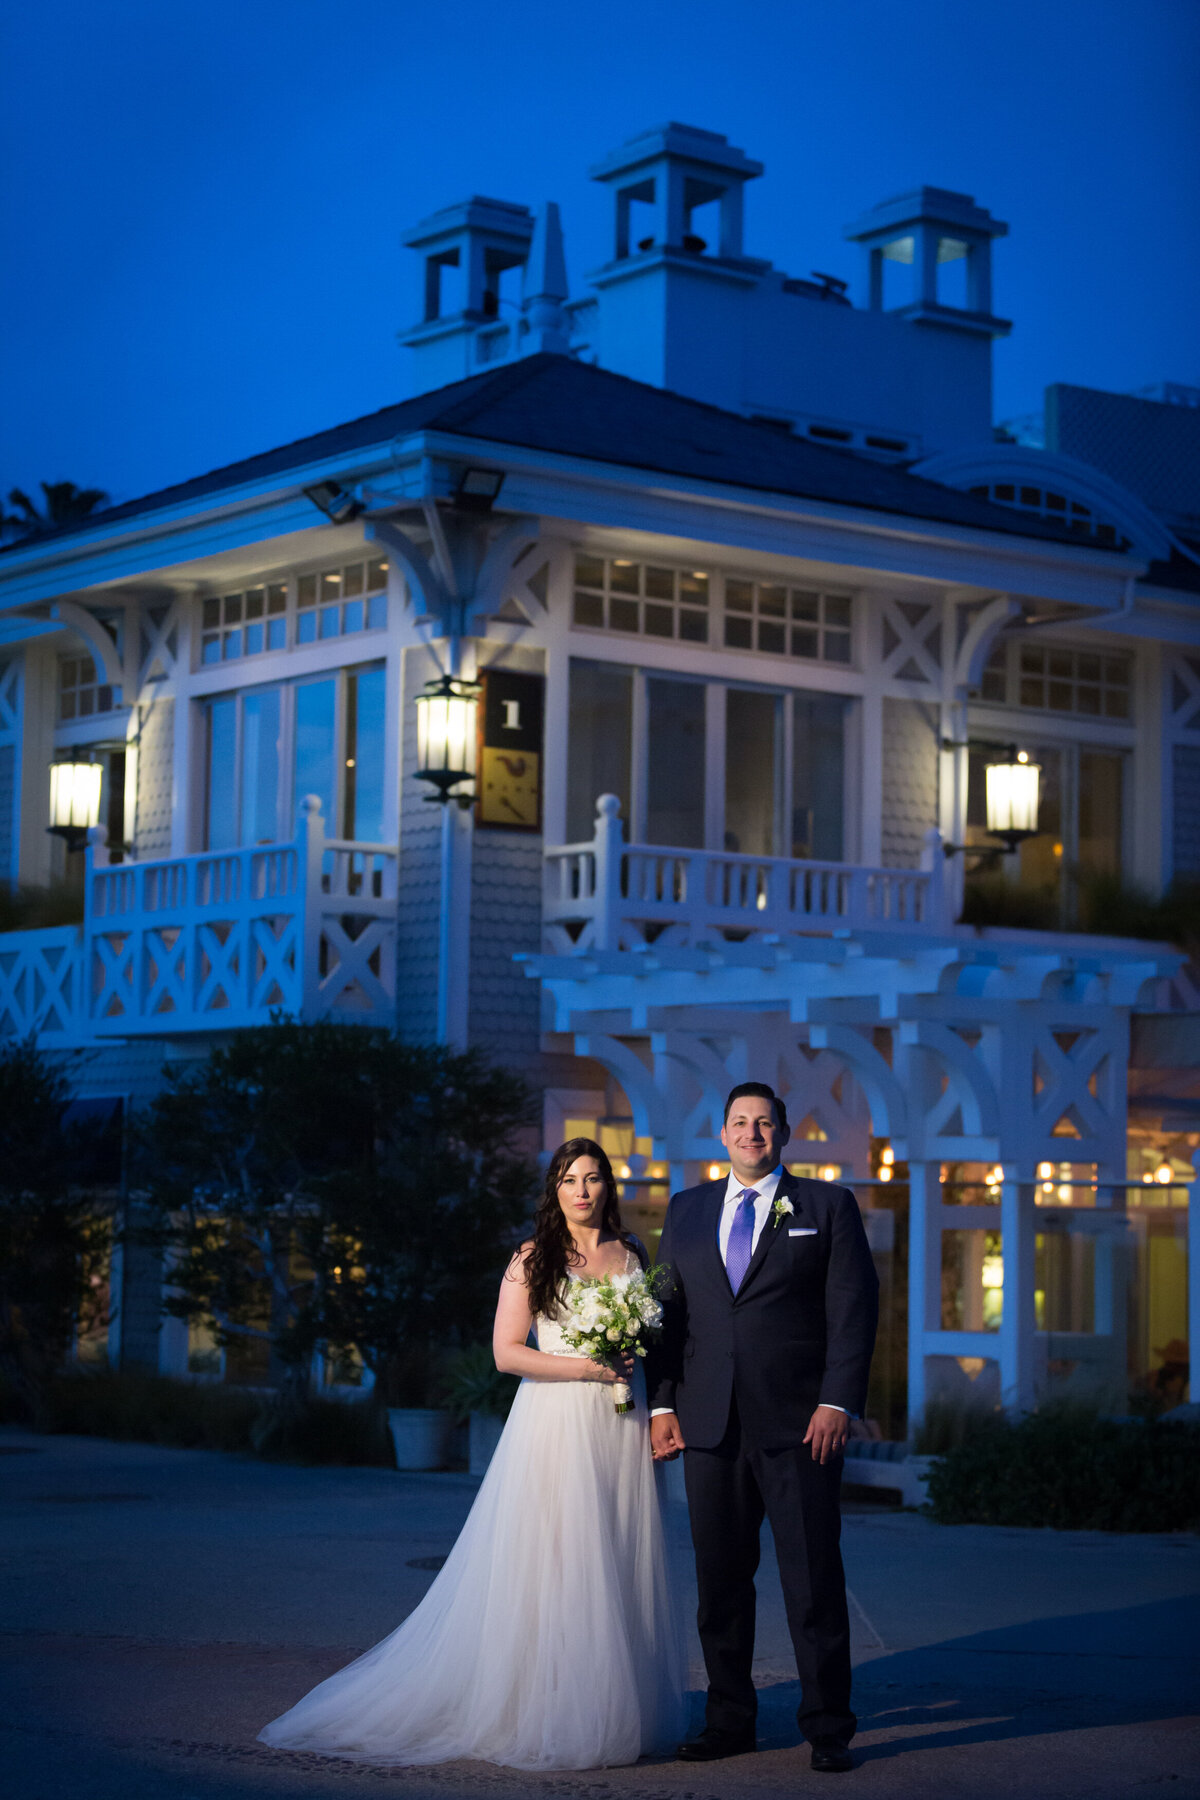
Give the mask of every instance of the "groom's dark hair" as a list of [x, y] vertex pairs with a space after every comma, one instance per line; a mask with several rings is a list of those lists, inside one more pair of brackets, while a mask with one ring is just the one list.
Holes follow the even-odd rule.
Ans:
[[757, 1097], [769, 1100], [773, 1103], [777, 1121], [782, 1130], [788, 1130], [788, 1124], [785, 1103], [768, 1084], [756, 1082], [746, 1082], [736, 1086], [730, 1091], [725, 1104], [723, 1123], [727, 1123], [730, 1111], [735, 1101], [744, 1097]]

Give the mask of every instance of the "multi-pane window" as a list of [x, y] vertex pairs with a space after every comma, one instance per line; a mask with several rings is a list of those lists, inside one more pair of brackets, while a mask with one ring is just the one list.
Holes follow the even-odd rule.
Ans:
[[670, 568], [619, 557], [576, 554], [573, 620], [576, 625], [694, 644], [723, 644], [725, 648], [843, 664], [851, 662], [851, 596], [732, 576], [716, 581], [704, 570]]
[[576, 624], [693, 643], [709, 642], [709, 577], [705, 571], [685, 570], [641, 563], [627, 558], [608, 558], [580, 554], [575, 559], [574, 620]]
[[386, 588], [388, 564], [383, 558], [299, 577], [297, 585], [297, 643], [302, 644], [383, 627], [386, 623]]
[[239, 591], [206, 598], [202, 603], [201, 662], [208, 665], [387, 626], [387, 559], [373, 557], [324, 571], [253, 584]]
[[338, 671], [316, 679], [267, 687], [213, 699], [206, 707], [207, 747], [204, 848], [220, 850], [290, 839], [301, 800], [313, 793], [320, 799], [326, 835], [364, 843], [385, 842], [383, 787], [386, 754], [384, 669], [379, 665]]
[[59, 666], [58, 715], [60, 722], [68, 722], [110, 712], [121, 705], [121, 688], [104, 681], [92, 656], [86, 655], [61, 657]]
[[1133, 661], [1129, 655], [1061, 647], [1024, 641], [1012, 643], [1002, 640], [993, 650], [982, 676], [981, 697], [987, 701], [1065, 714], [1122, 721], [1130, 719]]
[[1107, 547], [1126, 549], [1130, 540], [1112, 523], [1097, 517], [1089, 506], [1064, 494], [1033, 484], [1004, 481], [993, 481], [971, 487], [970, 492], [980, 498], [1028, 512], [1059, 523], [1076, 534], [1094, 538], [1096, 542]]
[[731, 683], [661, 675], [657, 671], [571, 659], [567, 839], [575, 844], [593, 837], [598, 796], [610, 792], [620, 799], [626, 839], [645, 843], [755, 855], [841, 861], [844, 854], [845, 817], [846, 721], [852, 703], [841, 696], [739, 687]]
[[851, 601], [849, 596], [730, 577], [725, 580], [724, 640], [726, 647], [845, 664], [851, 661]]

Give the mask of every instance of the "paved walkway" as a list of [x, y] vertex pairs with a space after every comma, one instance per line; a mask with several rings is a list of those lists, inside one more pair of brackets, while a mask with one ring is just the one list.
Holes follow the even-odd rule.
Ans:
[[[467, 1476], [281, 1468], [245, 1459], [75, 1438], [46, 1438], [0, 1429], [0, 1789], [9, 1800], [328, 1800], [345, 1795], [528, 1800], [559, 1795], [595, 1800], [730, 1800], [828, 1789], [795, 1742], [796, 1689], [772, 1562], [763, 1566], [757, 1672], [762, 1704], [759, 1753], [706, 1768], [665, 1762], [573, 1775], [531, 1776], [468, 1763], [421, 1771], [363, 1769], [255, 1744], [256, 1730], [327, 1673], [389, 1631], [423, 1595], [433, 1572], [418, 1565], [447, 1553], [478, 1485]], [[835, 1787], [852, 1799], [1125, 1800], [1144, 1792], [1200, 1800], [1200, 1539], [935, 1527], [917, 1515], [851, 1510], [844, 1539], [853, 1598], [860, 1767]], [[686, 1520], [671, 1507], [673, 1533], [682, 1545]]]

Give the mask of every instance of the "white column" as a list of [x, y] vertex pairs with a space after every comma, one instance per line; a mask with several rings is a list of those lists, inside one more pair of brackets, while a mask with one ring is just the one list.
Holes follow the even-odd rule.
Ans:
[[441, 853], [441, 905], [439, 921], [437, 1017], [437, 1040], [457, 1050], [466, 1050], [468, 1039], [473, 812], [451, 800], [443, 805]]
[[927, 1398], [926, 1365], [926, 1334], [940, 1326], [941, 1237], [942, 1213], [939, 1164], [920, 1161], [909, 1163], [909, 1259], [908, 1434], [911, 1440], [924, 1412]]
[[1034, 1299], [1035, 1221], [1033, 1184], [1007, 1179], [1002, 1183], [1000, 1208], [1003, 1256], [1003, 1307], [1000, 1337], [1001, 1398], [1005, 1410], [1014, 1414], [1031, 1410], [1034, 1403], [1035, 1304]]

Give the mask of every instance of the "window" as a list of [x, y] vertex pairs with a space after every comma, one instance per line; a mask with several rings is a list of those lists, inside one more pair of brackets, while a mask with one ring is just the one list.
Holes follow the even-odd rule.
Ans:
[[732, 576], [713, 581], [707, 571], [644, 564], [633, 559], [576, 554], [573, 620], [576, 625], [692, 644], [723, 644], [724, 648], [844, 664], [851, 662], [851, 596]]
[[777, 852], [776, 810], [781, 771], [778, 766], [781, 743], [782, 696], [730, 687], [726, 694], [725, 812], [724, 849], [767, 857]]
[[122, 704], [122, 689], [104, 681], [92, 655], [83, 654], [59, 658], [58, 719], [64, 723], [110, 712]]
[[1020, 510], [1057, 522], [1078, 535], [1091, 537], [1100, 545], [1123, 550], [1129, 547], [1130, 540], [1118, 526], [1097, 516], [1089, 506], [1062, 493], [1047, 489], [1035, 483], [998, 480], [973, 486], [968, 491], [977, 497]]
[[580, 660], [571, 660], [566, 839], [575, 844], [593, 838], [597, 797], [607, 792], [619, 797], [627, 841], [762, 856], [784, 856], [840, 862], [845, 854], [846, 723], [853, 702], [840, 696], [746, 688], [726, 683], [661, 677], [655, 672]]
[[1087, 717], [1128, 721], [1131, 717], [1133, 658], [1127, 654], [1078, 649], [1026, 640], [1001, 640], [993, 649], [983, 673], [980, 691], [983, 700], [1026, 708]]
[[252, 656], [387, 626], [387, 559], [373, 557], [328, 570], [257, 583], [239, 591], [206, 598], [201, 603], [201, 663], [207, 665]]
[[203, 847], [215, 850], [290, 840], [301, 801], [310, 793], [319, 797], [327, 836], [380, 844], [387, 838], [383, 796], [386, 752], [384, 668], [374, 666], [340, 671], [319, 679], [252, 690], [211, 700], [205, 708], [207, 743]]
[[705, 688], [702, 683], [653, 678], [647, 678], [647, 780], [645, 840], [650, 843], [688, 848], [703, 848], [705, 825]]
[[621, 803], [622, 816], [627, 822], [630, 814], [633, 671], [620, 666], [573, 659], [570, 666], [570, 712], [568, 766], [567, 840], [572, 843], [588, 842], [594, 835], [597, 799], [605, 793], [615, 794]]
[[701, 644], [709, 642], [709, 578], [707, 572], [641, 564], [630, 559], [577, 555], [575, 562], [574, 623], [647, 636]]
[[[1098, 876], [1121, 876], [1124, 829], [1124, 754], [1096, 746], [1033, 744], [1029, 752], [1041, 766], [1038, 833], [1022, 842], [1015, 856], [1004, 858], [1000, 878], [1015, 885], [1050, 908], [1046, 923], [1071, 924], [1079, 918], [1081, 885]], [[971, 746], [968, 763], [968, 844], [994, 848], [997, 842], [986, 832], [986, 766], [995, 754], [981, 746]], [[979, 871], [974, 880], [994, 883], [998, 873], [994, 868]]]
[[769, 654], [846, 664], [851, 660], [851, 604], [850, 597], [731, 577], [725, 580], [724, 642], [727, 648], [753, 650]]

